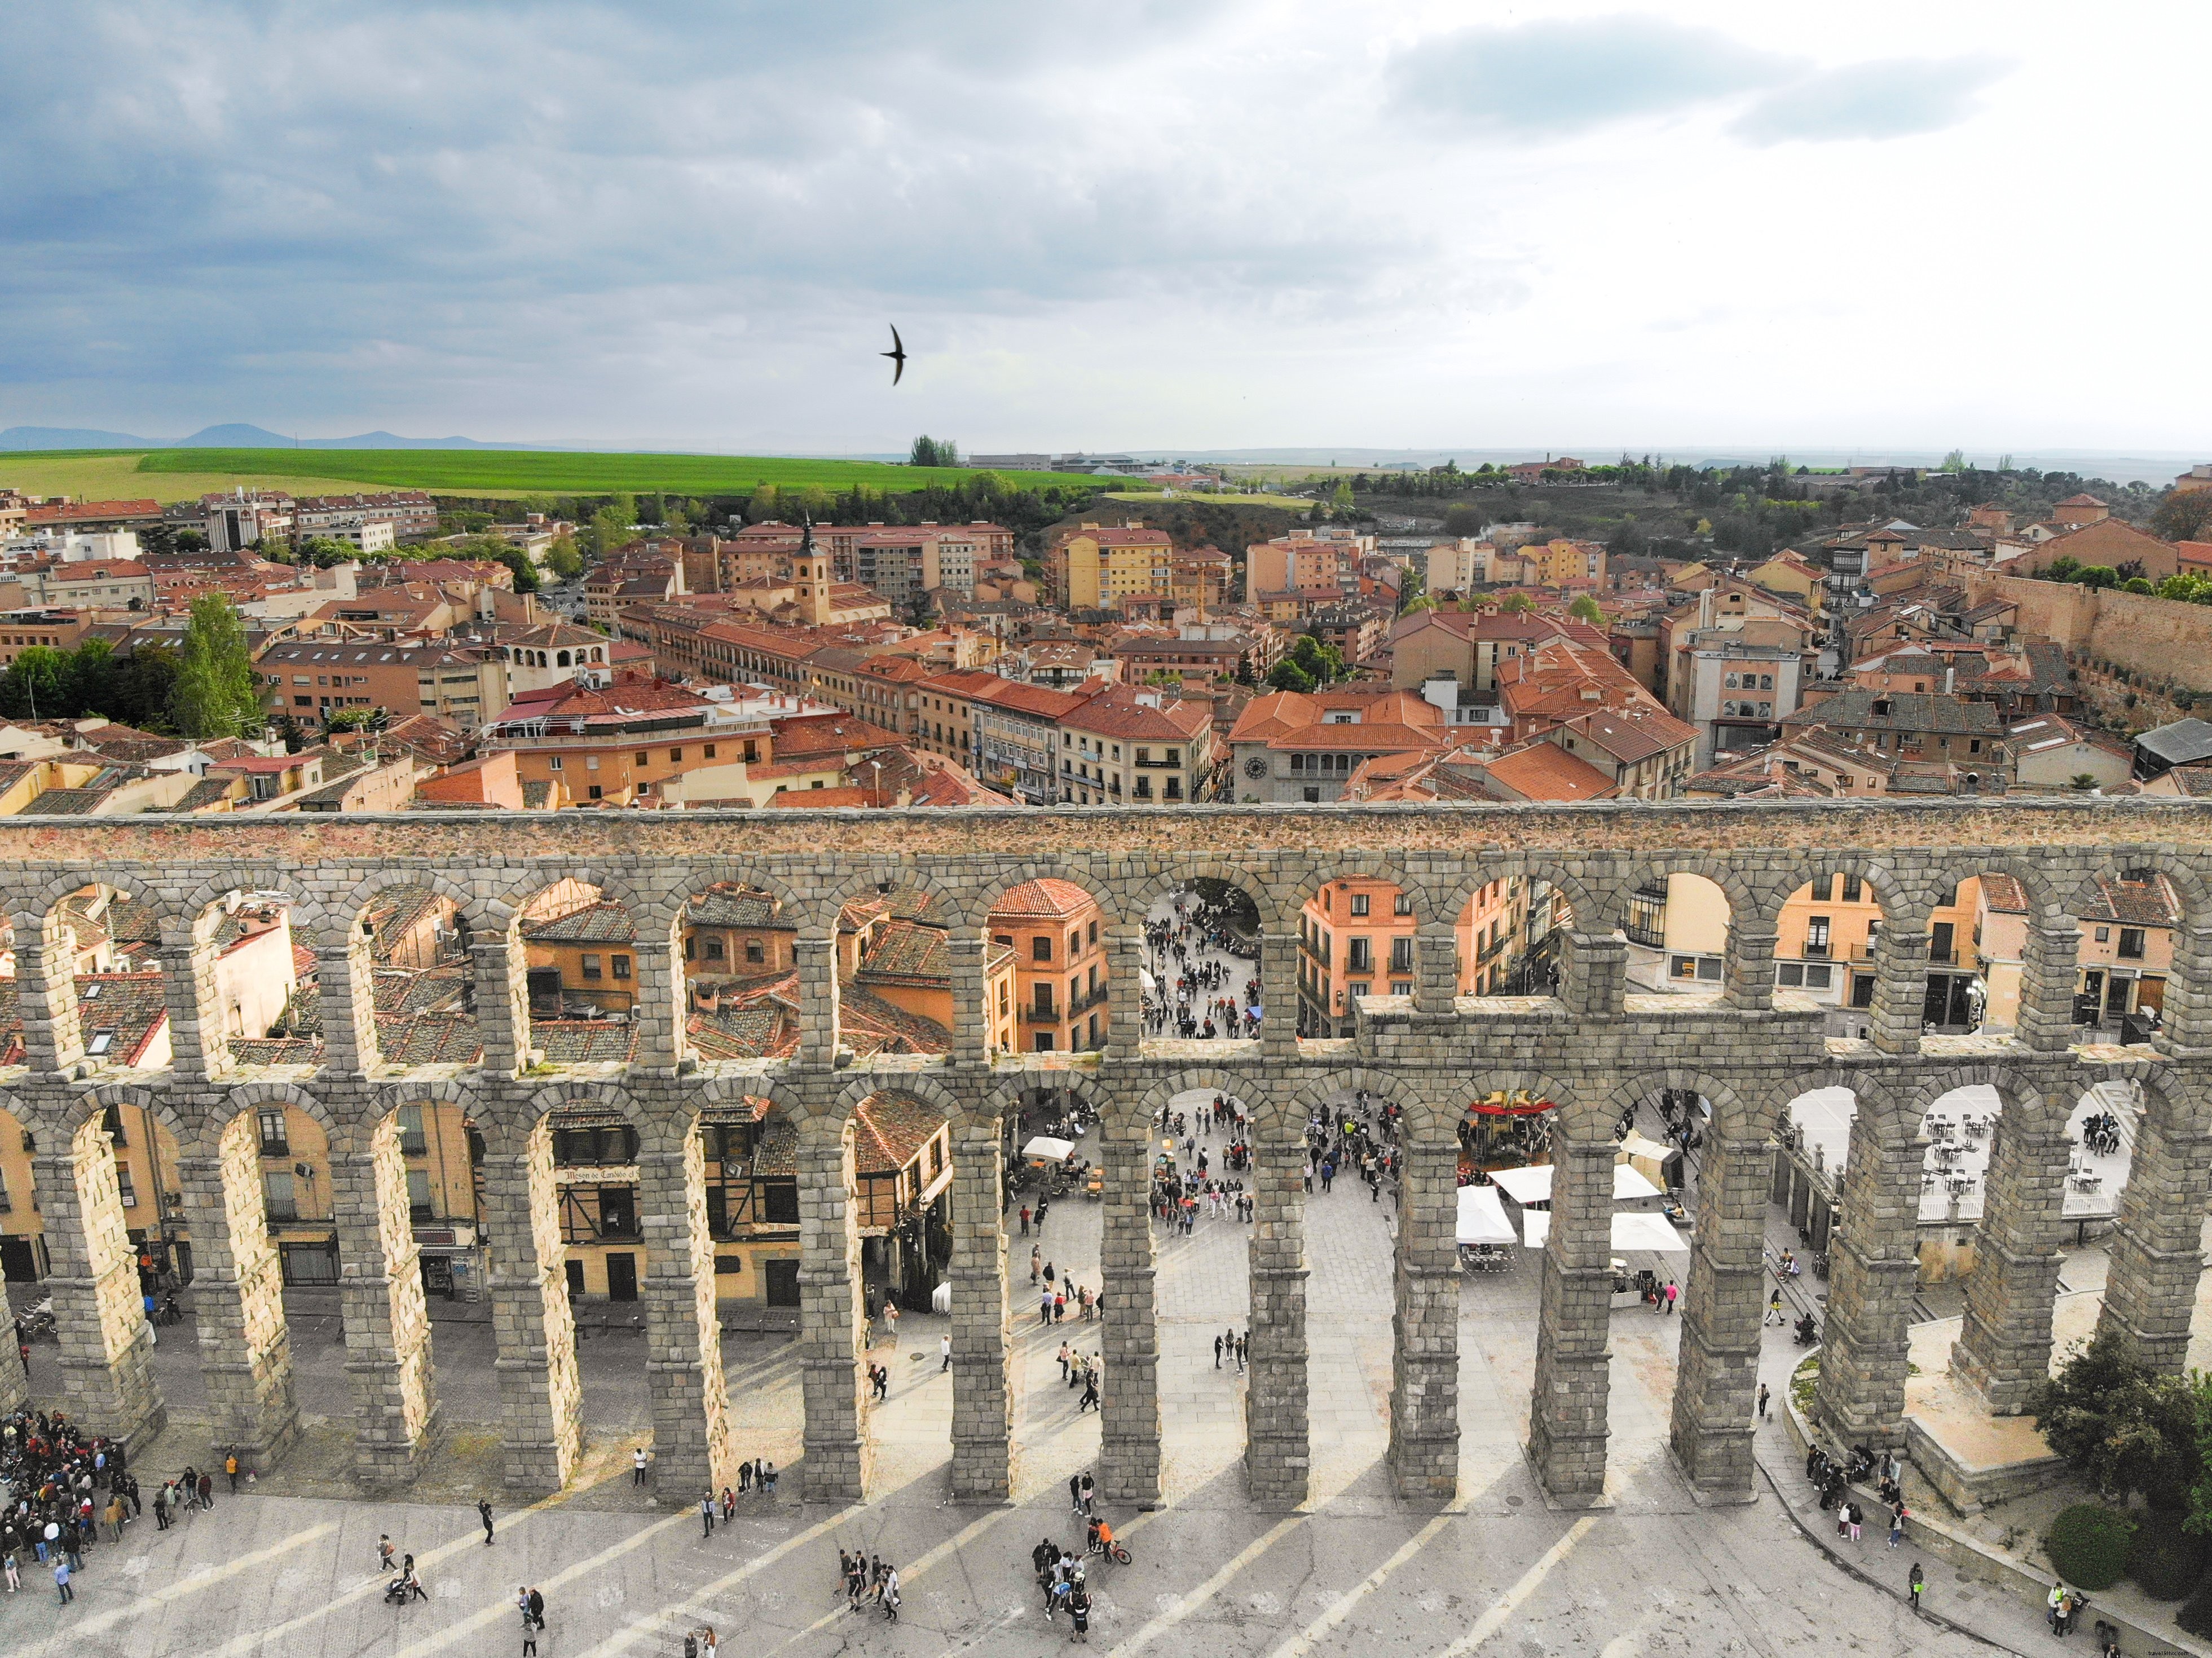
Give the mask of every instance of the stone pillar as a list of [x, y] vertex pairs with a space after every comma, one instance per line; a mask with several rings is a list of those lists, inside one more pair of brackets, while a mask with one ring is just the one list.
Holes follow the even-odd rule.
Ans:
[[988, 1065], [990, 1059], [990, 1035], [996, 1011], [989, 1004], [986, 966], [990, 944], [988, 932], [954, 928], [946, 933], [954, 1020], [951, 1059], [955, 1064]]
[[13, 922], [16, 941], [17, 987], [27, 1071], [33, 1078], [51, 1078], [75, 1066], [85, 1054], [77, 1017], [74, 973], [76, 953], [73, 936], [53, 913], [43, 919], [18, 913]]
[[549, 1122], [543, 1119], [526, 1126], [484, 1122], [483, 1216], [501, 1408], [505, 1485], [512, 1491], [548, 1494], [565, 1485], [582, 1451], [581, 1395], [573, 1312], [567, 1291]]
[[1881, 1053], [1895, 1055], [1917, 1054], [1923, 1023], [1930, 935], [1925, 929], [1884, 926], [1875, 938], [1874, 953], [1876, 982], [1868, 1023], [1872, 1044]]
[[0, 1418], [30, 1408], [32, 1401], [27, 1374], [21, 1359], [18, 1343], [12, 1339], [0, 1340]]
[[1708, 1136], [1699, 1171], [1698, 1209], [1689, 1270], [1681, 1300], [1677, 1382], [1673, 1398], [1670, 1441], [1675, 1457], [1696, 1491], [1709, 1500], [1749, 1503], [1754, 1496], [1752, 1448], [1763, 1312], [1763, 1233], [1772, 1165], [1772, 1151], [1763, 1139], [1723, 1138], [1718, 1124]]
[[178, 1169], [193, 1247], [193, 1298], [202, 1370], [213, 1418], [213, 1437], [217, 1448], [239, 1447], [243, 1462], [262, 1468], [273, 1467], [289, 1449], [298, 1429], [298, 1416], [278, 1254], [269, 1235], [256, 1113], [250, 1107], [234, 1115], [214, 1144], [197, 1155], [179, 1156]]
[[2033, 1384], [2049, 1374], [2055, 1295], [2063, 1260], [2062, 1214], [2068, 1151], [2066, 1096], [2033, 1095], [2007, 1100], [1994, 1127], [1984, 1214], [1977, 1230], [1975, 1268], [1966, 1278], [1962, 1330], [1952, 1353], [1952, 1374], [1960, 1382], [1977, 1391], [1994, 1414], [2018, 1414]]
[[862, 1365], [865, 1323], [858, 1236], [854, 1212], [854, 1153], [848, 1126], [819, 1116], [802, 1125], [799, 1158], [802, 1323], [799, 1340], [804, 1404], [805, 1495], [808, 1502], [855, 1503], [864, 1499], [867, 1465]]
[[227, 1035], [215, 980], [215, 949], [198, 938], [198, 928], [179, 934], [166, 928], [159, 949], [164, 999], [167, 1011], [173, 1076], [183, 1080], [202, 1080], [212, 1076], [227, 1066]]
[[1747, 1011], [1765, 1011], [1772, 1006], [1775, 981], [1774, 957], [1778, 933], [1771, 923], [1739, 917], [1731, 919], [1726, 960], [1725, 1000], [1729, 1006]]
[[1303, 1504], [1309, 1496], [1308, 1347], [1306, 1334], [1304, 1155], [1294, 1121], [1255, 1126], [1255, 1160], [1252, 1182], [1257, 1208], [1250, 1242], [1249, 1366], [1246, 1404], [1248, 1491], [1255, 1505], [1284, 1510]]
[[1592, 1506], [1602, 1500], [1605, 1482], [1610, 1354], [1612, 1167], [1616, 1147], [1609, 1139], [1592, 1143], [1569, 1140], [1560, 1122], [1553, 1139], [1554, 1176], [1550, 1234], [1544, 1251], [1529, 1455], [1547, 1495], [1564, 1506]]
[[704, 1154], [693, 1113], [679, 1106], [669, 1114], [678, 1127], [642, 1137], [638, 1156], [640, 1218], [647, 1257], [643, 1296], [647, 1314], [647, 1370], [654, 1430], [656, 1492], [663, 1502], [696, 1503], [701, 1493], [733, 1481], [736, 1470], [715, 1303], [714, 1248], [707, 1218]]
[[1259, 1041], [1263, 1055], [1274, 1058], [1293, 1058], [1297, 1055], [1298, 945], [1297, 932], [1294, 930], [1262, 932], [1261, 945], [1261, 972], [1263, 1014]]
[[349, 1077], [363, 1077], [380, 1060], [374, 998], [373, 964], [368, 938], [356, 932], [342, 943], [323, 944], [316, 950], [319, 1000], [322, 1027], [323, 1063], [327, 1071]]
[[1459, 978], [1456, 926], [1453, 920], [1419, 923], [1415, 932], [1416, 1009], [1422, 1014], [1449, 1017], [1454, 1011]]
[[470, 944], [471, 995], [483, 1048], [482, 1070], [489, 1076], [512, 1077], [527, 1066], [530, 1046], [526, 950], [513, 931], [504, 935], [471, 935]]
[[1107, 1055], [1115, 1058], [1133, 1058], [1146, 1034], [1143, 1024], [1141, 981], [1138, 975], [1143, 956], [1143, 937], [1140, 926], [1114, 920], [1104, 931], [1109, 958]]
[[2016, 1031], [2018, 1041], [2039, 1052], [2064, 1053], [2078, 1035], [2073, 1015], [2081, 934], [2071, 921], [2059, 926], [2031, 925], [2026, 935]]
[[2201, 1240], [2212, 1176], [2212, 1122], [2203, 1107], [2184, 1104], [2161, 1090], [2150, 1092], [2137, 1131], [2128, 1181], [2122, 1193], [2117, 1223], [2108, 1245], [2109, 1267], [2100, 1327], [2117, 1327], [2130, 1334], [2144, 1360], [2161, 1374], [2185, 1375], [2193, 1313], [2204, 1264]]
[[670, 1074], [685, 1053], [684, 1030], [688, 1013], [686, 981], [678, 944], [672, 937], [661, 937], [657, 926], [638, 925], [635, 948], [633, 1020], [637, 1034], [633, 1064], [641, 1069]]
[[1572, 932], [1566, 935], [1558, 993], [1576, 1018], [1607, 1020], [1620, 1016], [1626, 990], [1627, 945], [1624, 938]]
[[827, 1067], [833, 1064], [837, 1044], [839, 987], [837, 970], [837, 940], [834, 923], [827, 933], [803, 930], [794, 941], [800, 1001], [799, 1060], [803, 1065]]
[[332, 1147], [334, 1218], [341, 1259], [341, 1307], [356, 1419], [355, 1465], [359, 1481], [373, 1487], [410, 1481], [437, 1420], [431, 1331], [411, 1223], [396, 1114], [387, 1114], [353, 1147]]
[[1159, 1502], [1162, 1424], [1158, 1396], [1155, 1246], [1150, 1216], [1150, 1126], [1131, 1114], [1109, 1112], [1102, 1127], [1101, 1159], [1104, 1172], [1102, 1243], [1103, 1324], [1102, 1441], [1099, 1495], [1109, 1503], [1152, 1509]]
[[2192, 923], [2203, 918], [2185, 918], [2185, 924], [2172, 929], [2172, 963], [2161, 1007], [2161, 1029], [2154, 1041], [2163, 1052], [2183, 1052], [2212, 1048], [2212, 928]]
[[1907, 1337], [1918, 1271], [1917, 1224], [1923, 1148], [1916, 1138], [1896, 1133], [1886, 1145], [1863, 1099], [1851, 1126], [1837, 1224], [1830, 1237], [1831, 1275], [1814, 1413], [1816, 1423], [1844, 1443], [1864, 1442], [1875, 1449], [1902, 1448], [1905, 1385], [1908, 1370]]
[[1006, 1501], [1012, 1491], [1012, 1374], [1010, 1356], [1000, 1120], [994, 1115], [966, 1119], [957, 1126], [951, 1193], [952, 1255], [950, 1268], [953, 1393], [952, 1495], [958, 1501]]
[[1395, 1488], [1400, 1498], [1449, 1500], [1456, 1491], [1459, 1455], [1457, 1413], [1459, 1282], [1456, 1268], [1457, 1145], [1455, 1138], [1437, 1141], [1406, 1139], [1402, 1146], [1395, 1291], [1390, 1460]]
[[[42, 1133], [32, 1164], [50, 1264], [47, 1284], [54, 1305], [64, 1405], [87, 1434], [123, 1439], [135, 1448], [160, 1433], [167, 1413], [151, 1365], [152, 1331], [144, 1316], [134, 1253], [129, 1242], [112, 1146], [97, 1109], [66, 1140], [51, 1127]], [[55, 1116], [74, 1108], [74, 1100], [52, 1100]]]

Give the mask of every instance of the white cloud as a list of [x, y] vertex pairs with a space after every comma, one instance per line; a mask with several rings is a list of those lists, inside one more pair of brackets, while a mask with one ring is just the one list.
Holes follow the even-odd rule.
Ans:
[[[1868, 0], [1848, 32], [1736, 0], [1518, 23], [1504, 0], [1391, 20], [1340, 0], [1208, 0], [1069, 8], [1004, 3], [386, 3], [98, 1], [0, 12], [0, 58], [16, 69], [0, 118], [0, 170], [15, 193], [0, 238], [0, 420], [180, 433], [211, 420], [730, 449], [793, 433], [834, 449], [897, 449], [915, 429], [952, 432], [970, 446], [1574, 443], [1848, 440], [2059, 441], [2093, 425], [2189, 441], [2207, 349], [2186, 325], [2206, 237], [2184, 213], [2202, 140], [2185, 65], [2203, 60], [2204, 20], [2109, 21], [2085, 37], [2069, 10], [1972, 0], [1936, 15], [1899, 0]], [[2095, 230], [2164, 223], [2142, 259], [2097, 257]], [[891, 319], [916, 355], [895, 396], [873, 355]], [[2098, 349], [2067, 353], [2051, 333], [2094, 301]]]

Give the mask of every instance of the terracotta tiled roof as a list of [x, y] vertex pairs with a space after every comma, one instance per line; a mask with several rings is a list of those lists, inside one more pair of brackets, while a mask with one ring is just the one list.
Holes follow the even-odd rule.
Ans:
[[1614, 790], [1613, 780], [1600, 770], [1549, 742], [1539, 740], [1490, 762], [1486, 769], [1493, 779], [1522, 797], [1532, 800], [1564, 802], [1607, 798]]
[[634, 922], [627, 908], [619, 903], [599, 902], [544, 920], [525, 920], [521, 932], [526, 942], [541, 944], [597, 944], [634, 943], [636, 936]]
[[920, 926], [892, 917], [878, 923], [857, 976], [861, 982], [879, 981], [908, 984], [920, 982], [950, 983], [951, 963], [946, 935], [941, 929]]
[[775, 925], [776, 901], [766, 894], [720, 883], [693, 896], [688, 901], [684, 919], [686, 925], [726, 927], [766, 927]]
[[901, 1170], [918, 1157], [927, 1141], [945, 1127], [945, 1119], [928, 1108], [902, 1096], [885, 1093], [864, 1102], [854, 1111], [856, 1172], [886, 1173]]
[[952, 1033], [942, 1024], [900, 1008], [851, 980], [841, 985], [840, 1034], [846, 1044], [865, 1058], [879, 1053], [932, 1054], [950, 1052]]
[[1096, 905], [1090, 894], [1075, 884], [1053, 878], [1040, 878], [1022, 883], [1006, 892], [992, 908], [990, 922], [1042, 920], [1063, 920]]

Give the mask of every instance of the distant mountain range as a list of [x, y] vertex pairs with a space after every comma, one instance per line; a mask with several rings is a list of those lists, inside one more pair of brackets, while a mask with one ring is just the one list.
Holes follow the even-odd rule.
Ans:
[[18, 426], [0, 430], [0, 452], [76, 449], [240, 448], [295, 448], [316, 450], [465, 449], [522, 450], [542, 446], [522, 443], [484, 442], [458, 435], [431, 439], [408, 438], [381, 430], [345, 437], [297, 439], [248, 423], [226, 423], [208, 427], [177, 440], [163, 440], [97, 429]]

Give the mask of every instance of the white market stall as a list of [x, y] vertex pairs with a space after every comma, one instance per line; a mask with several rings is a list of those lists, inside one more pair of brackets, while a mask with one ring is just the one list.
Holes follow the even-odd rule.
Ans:
[[1484, 1245], [1511, 1245], [1516, 1242], [1515, 1232], [1504, 1212], [1496, 1188], [1470, 1186], [1458, 1189], [1456, 1241], [1461, 1247]]
[[1670, 1145], [1653, 1141], [1632, 1131], [1620, 1145], [1617, 1153], [1617, 1166], [1634, 1167], [1649, 1180], [1662, 1188], [1668, 1184], [1667, 1166], [1670, 1161], [1679, 1161], [1680, 1155], [1677, 1148]]
[[[1490, 1180], [1517, 1204], [1527, 1206], [1551, 1200], [1554, 1169], [1552, 1164], [1490, 1170]], [[1613, 1199], [1616, 1202], [1659, 1197], [1662, 1190], [1631, 1163], [1614, 1163]]]
[[[1613, 1252], [1690, 1253], [1691, 1245], [1663, 1216], [1639, 1212], [1615, 1213], [1612, 1218], [1611, 1248]], [[1528, 1211], [1523, 1216], [1522, 1242], [1530, 1248], [1542, 1248], [1547, 1241], [1551, 1215], [1547, 1211]]]
[[1032, 1139], [1024, 1149], [1022, 1155], [1024, 1158], [1041, 1161], [1064, 1162], [1076, 1149], [1073, 1142], [1061, 1139], [1041, 1135]]

